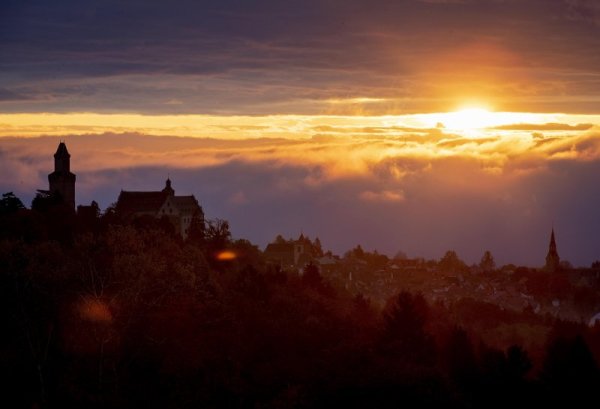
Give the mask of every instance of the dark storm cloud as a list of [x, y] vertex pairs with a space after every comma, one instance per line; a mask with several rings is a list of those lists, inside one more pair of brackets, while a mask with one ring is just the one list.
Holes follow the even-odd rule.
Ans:
[[[559, 0], [413, 1], [306, 0], [302, 1], [106, 1], [4, 1], [0, 8], [0, 87], [21, 86], [37, 99], [35, 103], [2, 104], [3, 111], [93, 111], [262, 113], [271, 112], [323, 112], [328, 98], [374, 97], [405, 98], [390, 105], [366, 108], [399, 112], [445, 107], [439, 93], [450, 92], [437, 82], [463, 84], [483, 94], [510, 95], [538, 99], [533, 108], [552, 107], [553, 101], [538, 100], [543, 95], [597, 95], [600, 85], [596, 70], [600, 64], [598, 28], [595, 24], [580, 24], [582, 16], [596, 15], [595, 2]], [[502, 80], [502, 84], [477, 85], [472, 78], [486, 74]], [[589, 104], [578, 107], [590, 111]], [[466, 76], [462, 79], [455, 67]]]

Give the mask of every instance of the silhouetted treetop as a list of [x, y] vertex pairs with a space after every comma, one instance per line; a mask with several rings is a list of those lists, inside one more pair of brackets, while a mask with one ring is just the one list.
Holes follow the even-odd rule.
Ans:
[[480, 269], [484, 272], [490, 272], [494, 270], [495, 270], [496, 266], [494, 258], [492, 255], [490, 251], [486, 250], [480, 261], [479, 266]]
[[22, 202], [19, 198], [15, 196], [13, 192], [2, 193], [2, 199], [0, 199], [0, 216], [5, 214], [9, 214], [14, 213], [21, 209], [24, 209], [25, 207]]
[[458, 272], [466, 270], [466, 264], [458, 257], [457, 253], [453, 250], [448, 250], [439, 262], [439, 266], [442, 270], [450, 272]]

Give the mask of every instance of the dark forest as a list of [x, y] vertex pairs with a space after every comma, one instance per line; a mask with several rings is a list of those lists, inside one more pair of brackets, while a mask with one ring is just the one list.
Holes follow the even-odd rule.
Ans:
[[[565, 321], [525, 309], [521, 313], [466, 298], [450, 303], [428, 302], [426, 295], [408, 286], [393, 289], [393, 295], [382, 306], [363, 294], [353, 292], [326, 276], [315, 264], [308, 263], [301, 274], [267, 262], [262, 252], [247, 240], [232, 240], [227, 222], [219, 219], [196, 227], [184, 241], [168, 221], [150, 217], [124, 221], [113, 208], [77, 213], [59, 202], [38, 195], [28, 210], [14, 194], [3, 194], [0, 210], [0, 296], [3, 331], [0, 341], [0, 371], [4, 407], [41, 408], [51, 407], [130, 408], [242, 407], [247, 408], [297, 407], [487, 407], [563, 405], [576, 406], [595, 400], [599, 386], [600, 328]], [[493, 345], [479, 336], [485, 328], [518, 325], [546, 329], [542, 345], [521, 337], [518, 343], [500, 342]], [[218, 257], [225, 251], [233, 257]]]

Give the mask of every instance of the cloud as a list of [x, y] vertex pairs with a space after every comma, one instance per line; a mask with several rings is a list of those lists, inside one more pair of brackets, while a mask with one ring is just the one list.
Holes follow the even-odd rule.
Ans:
[[229, 202], [236, 205], [242, 205], [248, 202], [248, 198], [244, 192], [240, 190], [232, 194], [229, 199]]
[[[424, 138], [405, 141], [393, 135], [362, 135], [327, 138], [228, 140], [211, 138], [163, 137], [132, 134], [63, 135], [73, 159], [71, 168], [77, 175], [77, 203], [88, 203], [95, 199], [104, 208], [116, 200], [120, 190], [159, 190], [169, 175], [178, 194], [194, 194], [203, 207], [208, 218], [223, 218], [230, 221], [235, 236], [247, 238], [263, 246], [279, 233], [292, 237], [302, 230], [320, 238], [326, 246], [341, 254], [358, 243], [391, 254], [401, 248], [411, 256], [440, 258], [447, 249], [453, 249], [470, 262], [477, 261], [485, 249], [491, 249], [498, 261], [541, 265], [547, 249], [547, 235], [553, 219], [560, 234], [560, 255], [578, 265], [597, 260], [597, 248], [592, 247], [600, 222], [589, 218], [600, 204], [597, 188], [597, 175], [600, 170], [600, 134], [590, 131], [563, 131], [571, 136], [559, 135], [539, 141], [528, 134], [512, 130], [510, 134], [480, 141], [455, 135], [450, 139], [461, 143], [440, 148], [437, 141]], [[59, 137], [1, 138], [0, 151], [1, 192], [13, 191], [29, 204], [36, 189], [45, 188]]]
[[523, 124], [512, 124], [492, 127], [491, 129], [500, 130], [525, 131], [585, 131], [590, 129], [595, 126], [592, 124], [580, 124], [574, 125], [559, 123], [531, 124]]
[[402, 202], [406, 200], [405, 196], [404, 196], [403, 192], [393, 191], [386, 190], [378, 192], [368, 190], [360, 193], [359, 197], [363, 200], [368, 201], [393, 202]]
[[9, 101], [13, 101], [11, 102], [18, 101], [25, 101], [31, 99], [27, 96], [19, 93], [5, 88], [0, 88], [0, 102]]
[[417, 0], [424, 3], [439, 4], [463, 4], [473, 0]]
[[[289, 4], [268, 0], [252, 3], [191, 1], [155, 2], [97, 2], [90, 0], [50, 4], [41, 0], [2, 3], [0, 14], [0, 68], [4, 74], [0, 81], [0, 87], [28, 98], [4, 98], [3, 112], [109, 112], [245, 114], [386, 114], [414, 112], [448, 111], [467, 99], [485, 99], [500, 109], [554, 112], [595, 112], [600, 82], [597, 75], [599, 41], [594, 24], [580, 25], [581, 19], [597, 19], [596, 1], [554, 0], [418, 1], [406, 2], [374, 1], [368, 8], [359, 0], [306, 1]], [[178, 100], [181, 104], [164, 103]]]
[[564, 0], [568, 6], [568, 16], [573, 19], [577, 21], [582, 21], [594, 24], [595, 25], [600, 25], [600, 3], [594, 0]]

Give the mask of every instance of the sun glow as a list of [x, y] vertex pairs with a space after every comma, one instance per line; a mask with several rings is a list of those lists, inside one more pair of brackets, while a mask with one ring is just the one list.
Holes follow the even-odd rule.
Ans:
[[496, 112], [479, 105], [467, 107], [453, 112], [389, 115], [268, 115], [261, 116], [193, 115], [156, 115], [81, 113], [0, 114], [0, 137], [26, 137], [80, 135], [115, 133], [136, 133], [145, 135], [208, 138], [239, 140], [258, 138], [284, 138], [292, 140], [307, 140], [317, 136], [331, 135], [344, 136], [363, 136], [367, 133], [380, 136], [388, 134], [397, 136], [398, 132], [424, 132], [437, 128], [445, 132], [466, 136], [471, 138], [484, 136], [502, 131], [494, 128], [512, 125], [525, 125], [526, 129], [545, 124], [561, 124], [574, 127], [584, 124], [600, 125], [600, 115], [582, 115], [554, 113]]
[[425, 126], [441, 128], [453, 133], [458, 133], [467, 137], [477, 137], [487, 135], [488, 131], [495, 128], [509, 125], [520, 124], [542, 124], [552, 122], [563, 122], [574, 123], [575, 116], [556, 114], [523, 113], [517, 112], [497, 112], [481, 107], [470, 107], [451, 112], [425, 114], [415, 115], [416, 119]]
[[495, 113], [483, 108], [468, 108], [446, 114], [446, 118], [442, 122], [445, 127], [452, 130], [469, 130], [480, 129], [492, 126], [497, 126], [499, 123], [499, 118]]

